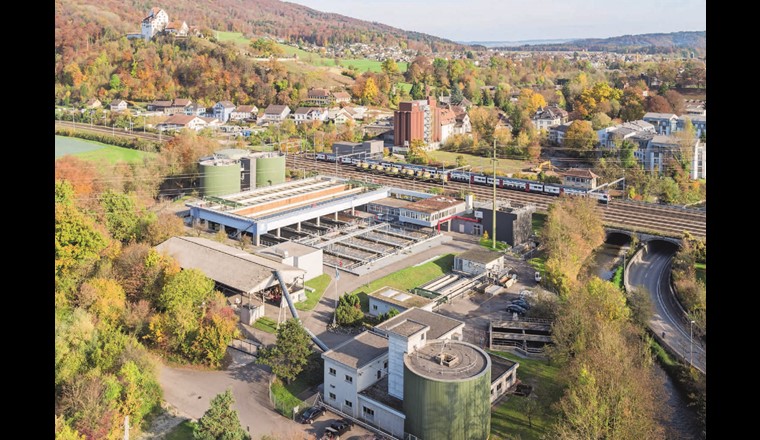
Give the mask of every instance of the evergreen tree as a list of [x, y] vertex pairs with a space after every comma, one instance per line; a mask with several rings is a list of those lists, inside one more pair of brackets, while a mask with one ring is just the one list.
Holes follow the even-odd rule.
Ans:
[[202, 440], [246, 440], [251, 438], [243, 429], [240, 424], [237, 412], [233, 407], [234, 403], [234, 398], [229, 388], [225, 392], [218, 395], [213, 398], [210, 403], [210, 407], [199, 420], [195, 428], [193, 435], [195, 439]]

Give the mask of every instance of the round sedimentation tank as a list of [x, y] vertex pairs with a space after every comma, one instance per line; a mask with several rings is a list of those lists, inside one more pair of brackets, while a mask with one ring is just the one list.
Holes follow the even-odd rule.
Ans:
[[406, 416], [405, 431], [423, 439], [485, 440], [489, 438], [491, 407], [490, 403], [491, 361], [486, 352], [474, 345], [458, 341], [442, 340], [433, 340], [414, 352], [404, 356], [404, 391], [403, 408]]
[[240, 164], [236, 161], [228, 159], [210, 159], [199, 162], [201, 175], [201, 191], [204, 196], [217, 196], [241, 192], [241, 171]]
[[258, 188], [283, 183], [285, 182], [285, 156], [271, 156], [269, 157], [258, 157], [256, 160], [256, 173], [255, 186]]

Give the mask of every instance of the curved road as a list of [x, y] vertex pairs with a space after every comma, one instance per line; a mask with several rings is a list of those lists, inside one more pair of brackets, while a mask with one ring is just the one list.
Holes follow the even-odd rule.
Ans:
[[[692, 348], [693, 350], [693, 366], [706, 374], [706, 350], [702, 346], [699, 338], [695, 337], [690, 345], [690, 323], [672, 291], [670, 281], [670, 268], [673, 256], [676, 250], [673, 246], [659, 242], [650, 242], [648, 246], [637, 253], [627, 268], [628, 275], [627, 282], [633, 288], [644, 287], [650, 292], [653, 306], [653, 315], [648, 325], [655, 334], [660, 342], [668, 345], [672, 350], [680, 355], [685, 363], [689, 363]], [[664, 340], [660, 336], [665, 332]]]

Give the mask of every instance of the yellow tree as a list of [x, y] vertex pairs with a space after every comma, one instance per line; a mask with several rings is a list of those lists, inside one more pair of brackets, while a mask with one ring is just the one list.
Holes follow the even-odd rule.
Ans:
[[541, 94], [537, 93], [530, 89], [526, 88], [521, 90], [518, 100], [518, 105], [525, 110], [528, 114], [532, 114], [536, 112], [540, 107], [545, 107], [547, 104], [545, 98]]
[[366, 105], [374, 103], [377, 97], [378, 93], [378, 88], [374, 78], [370, 77], [366, 80], [361, 96], [362, 103]]

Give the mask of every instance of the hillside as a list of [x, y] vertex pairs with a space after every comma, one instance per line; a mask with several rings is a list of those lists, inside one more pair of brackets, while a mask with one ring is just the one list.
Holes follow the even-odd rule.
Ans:
[[373, 43], [385, 45], [396, 45], [402, 42], [410, 49], [435, 52], [460, 47], [458, 43], [421, 33], [406, 31], [379, 23], [363, 21], [338, 14], [320, 12], [301, 5], [274, 0], [222, 0], [206, 1], [162, 0], [154, 2], [139, 0], [55, 0], [55, 43], [57, 52], [69, 48], [73, 49], [84, 48], [102, 38], [140, 31], [140, 21], [152, 6], [160, 7], [168, 13], [170, 20], [185, 20], [189, 25], [208, 29], [237, 32], [250, 36], [268, 35], [291, 42], [303, 41], [321, 46], [337, 43]]
[[691, 31], [689, 32], [659, 33], [635, 35], [627, 35], [602, 39], [587, 39], [575, 40], [559, 44], [522, 45], [519, 50], [533, 50], [537, 51], [556, 50], [572, 51], [579, 50], [627, 52], [652, 53], [671, 53], [683, 50], [692, 50], [701, 56], [706, 54], [706, 31]]

